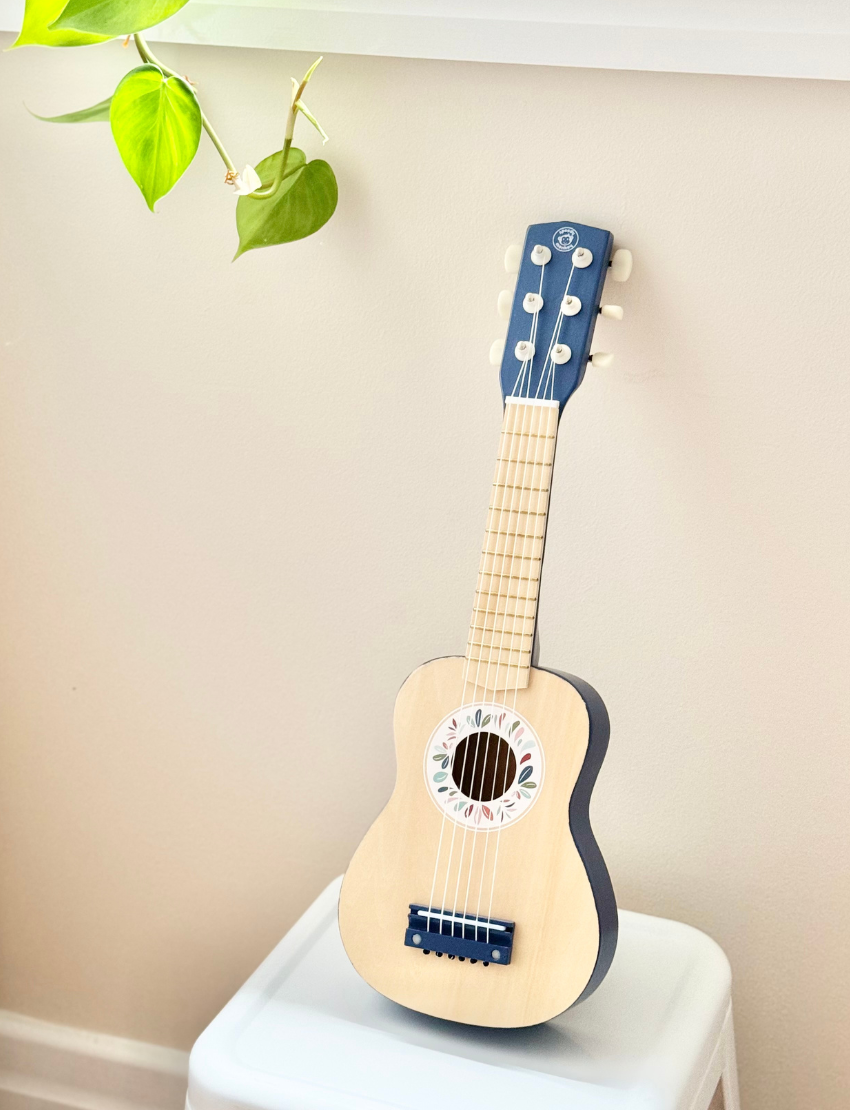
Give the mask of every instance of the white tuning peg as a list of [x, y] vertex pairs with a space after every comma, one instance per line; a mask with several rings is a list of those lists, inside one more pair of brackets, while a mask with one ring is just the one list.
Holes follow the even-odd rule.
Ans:
[[614, 252], [610, 262], [610, 273], [613, 280], [620, 282], [627, 281], [632, 272], [633, 258], [631, 251], [623, 248], [619, 248]]
[[598, 368], [605, 369], [609, 368], [613, 363], [614, 359], [614, 355], [610, 353], [598, 351], [591, 356], [591, 361], [594, 366]]
[[503, 359], [505, 347], [505, 338], [494, 340], [490, 348], [489, 355], [489, 361], [492, 366], [500, 366]]
[[606, 305], [601, 305], [599, 312], [602, 317], [613, 320], [622, 321], [624, 314], [623, 308], [617, 305]]
[[497, 305], [497, 310], [500, 317], [506, 320], [510, 318], [513, 296], [511, 290], [503, 290], [498, 294]]
[[504, 259], [504, 263], [505, 269], [508, 274], [518, 274], [520, 268], [522, 257], [522, 246], [514, 244], [507, 248]]

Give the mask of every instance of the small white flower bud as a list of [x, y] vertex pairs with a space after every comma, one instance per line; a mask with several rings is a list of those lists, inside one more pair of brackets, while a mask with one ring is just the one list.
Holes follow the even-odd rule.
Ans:
[[235, 191], [237, 195], [246, 195], [251, 193], [261, 187], [262, 183], [260, 178], [255, 169], [250, 165], [246, 165], [241, 174], [237, 174], [233, 183]]

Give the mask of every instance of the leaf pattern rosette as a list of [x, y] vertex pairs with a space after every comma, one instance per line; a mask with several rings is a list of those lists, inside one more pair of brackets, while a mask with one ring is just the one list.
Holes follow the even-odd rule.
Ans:
[[[518, 713], [502, 705], [487, 703], [476, 703], [461, 708], [446, 717], [431, 734], [426, 750], [424, 764], [426, 785], [432, 799], [444, 815], [457, 824], [476, 830], [501, 828], [514, 824], [531, 808], [542, 787], [544, 768], [543, 752], [537, 736], [528, 721]], [[516, 761], [515, 774], [504, 793], [487, 801], [478, 801], [465, 795], [459, 788], [453, 774], [455, 753], [467, 737], [476, 733], [497, 736], [508, 745]], [[462, 767], [456, 778], [463, 779]]]

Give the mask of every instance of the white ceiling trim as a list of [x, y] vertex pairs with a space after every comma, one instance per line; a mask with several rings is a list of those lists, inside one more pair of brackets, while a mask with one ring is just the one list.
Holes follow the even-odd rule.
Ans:
[[[581, 67], [848, 80], [850, 76], [850, 7], [845, 0], [636, 0], [288, 0], [193, 0], [178, 13], [147, 35], [152, 41], [471, 61]], [[19, 29], [23, 0], [0, 0], [0, 30]]]

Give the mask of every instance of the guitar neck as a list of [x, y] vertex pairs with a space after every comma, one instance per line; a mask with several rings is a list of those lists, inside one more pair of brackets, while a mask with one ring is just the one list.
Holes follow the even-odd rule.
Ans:
[[524, 689], [529, 681], [552, 473], [559, 418], [559, 402], [508, 397], [505, 410], [466, 651], [468, 684], [485, 691]]

